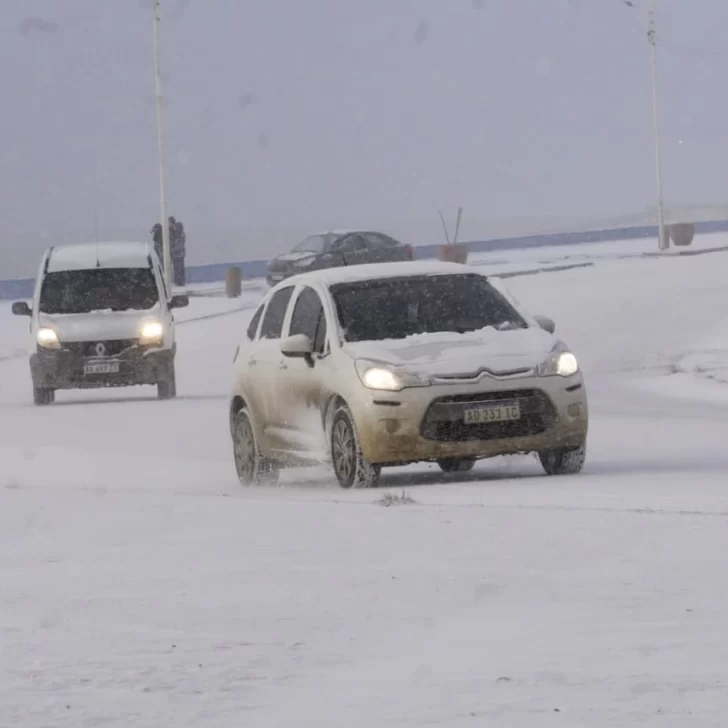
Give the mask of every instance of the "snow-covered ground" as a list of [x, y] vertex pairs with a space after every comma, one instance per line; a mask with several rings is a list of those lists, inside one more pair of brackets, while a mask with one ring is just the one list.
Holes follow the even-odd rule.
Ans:
[[[158, 402], [153, 389], [61, 393], [55, 407], [33, 408], [26, 358], [27, 321], [0, 313], [0, 725], [29, 727], [331, 727], [494, 726], [504, 727], [723, 726], [728, 708], [728, 570], [724, 567], [728, 545], [728, 411], [725, 253], [692, 257], [596, 259], [591, 267], [510, 279], [508, 285], [531, 312], [549, 315], [582, 361], [589, 388], [592, 419], [588, 463], [582, 476], [549, 480], [529, 457], [484, 462], [466, 476], [446, 476], [429, 467], [386, 470], [379, 491], [341, 492], [324, 470], [289, 471], [280, 487], [243, 490], [235, 480], [226, 418], [231, 359], [259, 294], [236, 299], [196, 298], [179, 315], [178, 400]], [[415, 503], [387, 508], [377, 504], [383, 494], [405, 492]]]

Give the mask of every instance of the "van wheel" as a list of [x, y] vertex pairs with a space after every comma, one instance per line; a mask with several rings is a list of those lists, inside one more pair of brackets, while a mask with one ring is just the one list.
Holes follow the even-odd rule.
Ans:
[[55, 390], [46, 388], [40, 388], [34, 387], [33, 392], [33, 396], [34, 404], [39, 406], [51, 404], [55, 401]]
[[172, 363], [168, 368], [165, 378], [157, 382], [158, 398], [161, 400], [167, 400], [176, 397], [176, 377], [174, 363]]
[[271, 485], [277, 483], [279, 476], [278, 464], [263, 457], [257, 442], [254, 427], [247, 408], [243, 408], [236, 415], [233, 428], [234, 459], [238, 478], [243, 485]]
[[331, 454], [334, 471], [339, 485], [343, 488], [371, 488], [377, 484], [381, 471], [381, 467], [370, 463], [363, 456], [358, 436], [350, 410], [346, 405], [341, 405], [335, 412], [332, 422], [331, 433]]
[[467, 472], [471, 471], [474, 467], [476, 461], [475, 458], [447, 458], [438, 460], [437, 463], [441, 470], [446, 473]]

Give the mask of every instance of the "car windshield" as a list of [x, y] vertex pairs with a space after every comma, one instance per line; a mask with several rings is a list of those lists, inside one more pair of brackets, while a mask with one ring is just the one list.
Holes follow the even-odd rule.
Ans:
[[293, 252], [303, 252], [320, 253], [324, 251], [326, 239], [324, 236], [320, 236], [316, 235], [305, 239], [293, 248]]
[[345, 337], [348, 342], [400, 339], [417, 334], [444, 332], [462, 333], [492, 327], [502, 330], [527, 327], [527, 323], [511, 304], [479, 274], [457, 274], [453, 275], [415, 276], [337, 284], [330, 288]]
[[158, 301], [158, 292], [154, 276], [150, 269], [105, 269], [101, 268], [48, 273], [44, 278], [40, 296], [39, 311], [48, 314], [75, 314], [103, 310], [121, 311], [130, 309], [143, 310], [152, 308]]

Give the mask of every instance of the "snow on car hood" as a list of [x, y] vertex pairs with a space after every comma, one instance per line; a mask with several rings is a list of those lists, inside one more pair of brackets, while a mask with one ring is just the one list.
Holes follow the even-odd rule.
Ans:
[[138, 338], [141, 325], [147, 320], [159, 318], [159, 304], [151, 309], [144, 310], [112, 311], [101, 311], [79, 314], [39, 314], [39, 326], [53, 328], [62, 342], [95, 341], [133, 339]]
[[313, 257], [317, 254], [309, 251], [302, 251], [300, 252], [291, 252], [277, 256], [275, 260], [279, 261], [288, 262], [294, 262], [299, 261], [306, 258]]
[[530, 327], [526, 329], [501, 331], [491, 328], [461, 334], [450, 332], [414, 335], [404, 339], [346, 343], [343, 348], [354, 359], [370, 359], [430, 376], [453, 377], [475, 376], [479, 371], [485, 369], [496, 374], [501, 374], [535, 368], [545, 360], [558, 341], [554, 336], [540, 328]]

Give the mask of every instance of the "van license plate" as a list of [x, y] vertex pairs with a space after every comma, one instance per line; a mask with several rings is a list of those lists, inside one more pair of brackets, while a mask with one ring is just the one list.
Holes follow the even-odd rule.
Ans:
[[107, 362], [87, 363], [84, 367], [84, 375], [103, 374], [114, 374], [120, 372], [120, 363], [117, 361]]
[[474, 408], [466, 409], [464, 413], [464, 420], [466, 424], [483, 424], [499, 422], [515, 421], [521, 419], [520, 406], [518, 402], [507, 402], [496, 405], [490, 405]]

